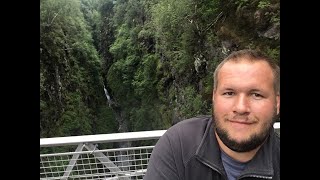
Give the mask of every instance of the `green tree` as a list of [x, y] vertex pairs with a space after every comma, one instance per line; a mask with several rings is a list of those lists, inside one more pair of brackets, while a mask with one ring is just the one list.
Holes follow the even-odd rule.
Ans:
[[91, 134], [96, 132], [98, 109], [106, 104], [103, 89], [103, 84], [101, 76], [101, 63], [100, 58], [94, 46], [92, 36], [88, 25], [81, 10], [81, 3], [77, 0], [48, 0], [40, 2], [40, 100], [40, 137], [66, 136], [73, 135]]

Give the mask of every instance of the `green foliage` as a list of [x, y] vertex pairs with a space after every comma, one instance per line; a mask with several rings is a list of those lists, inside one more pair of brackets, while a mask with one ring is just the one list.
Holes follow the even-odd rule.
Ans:
[[110, 48], [110, 51], [115, 59], [125, 59], [128, 54], [132, 54], [133, 52], [130, 51], [131, 45], [131, 40], [129, 36], [129, 30], [127, 26], [123, 25], [118, 29], [118, 32], [116, 36], [116, 40], [115, 41]]
[[131, 118], [132, 128], [134, 131], [144, 131], [158, 129], [160, 128], [161, 130], [161, 125], [162, 123], [160, 117], [159, 111], [157, 111], [156, 106], [150, 105], [151, 104], [146, 104], [138, 108], [132, 108], [132, 114]]
[[[204, 100], [211, 103], [212, 98], [213, 84], [213, 72], [211, 71], [210, 73], [203, 78], [203, 83], [204, 87], [201, 93], [202, 96]], [[210, 103], [209, 108], [211, 105]], [[211, 69], [216, 69], [214, 68], [213, 68]], [[216, 67], [215, 65], [214, 67]]]
[[270, 48], [268, 48], [265, 50], [267, 55], [271, 57], [271, 58], [275, 60], [275, 61], [279, 66], [280, 62], [280, 53], [279, 49], [281, 48], [278, 47], [274, 49]]
[[257, 7], [261, 9], [263, 9], [270, 6], [271, 5], [269, 1], [270, 0], [262, 0], [264, 1], [259, 1], [258, 6]]
[[[234, 1], [190, 0], [90, 0], [46, 0], [40, 2], [40, 137], [46, 137], [116, 132], [120, 123], [126, 122], [128, 127], [127, 131], [137, 131], [169, 128], [176, 119], [183, 119], [198, 115], [211, 113], [212, 80], [215, 67], [226, 56], [222, 52], [221, 42], [226, 41], [234, 43], [233, 49], [250, 48], [257, 48], [267, 53], [279, 63], [280, 55], [279, 37], [265, 36], [267, 31], [280, 25], [279, 1], [261, 0], [257, 1], [239, 0]], [[116, 106], [106, 106], [107, 102], [103, 90], [105, 85], [112, 99]]]
[[179, 112], [180, 112], [182, 117], [189, 118], [201, 114], [205, 114], [208, 113], [204, 111], [205, 105], [206, 104], [204, 100], [202, 99], [201, 95], [197, 93], [193, 87], [189, 86], [188, 86], [181, 90], [181, 100], [179, 100], [179, 108], [180, 106]]
[[101, 106], [98, 111], [97, 122], [96, 120], [95, 127], [95, 133], [93, 134], [101, 134], [112, 133], [116, 133], [117, 131], [117, 123], [113, 112], [111, 108], [107, 106]]
[[249, 0], [236, 0], [234, 3], [239, 7], [237, 8], [241, 8], [248, 5], [250, 2]]
[[78, 93], [69, 93], [66, 99], [67, 99], [67, 103], [65, 112], [62, 114], [61, 121], [61, 130], [62, 135], [67, 136], [82, 135], [86, 135], [91, 134], [91, 128], [90, 119], [92, 118], [89, 113], [89, 110], [82, 101], [81, 99], [81, 95]]
[[139, 97], [144, 101], [148, 103], [152, 103], [157, 97], [157, 91], [155, 87], [158, 81], [157, 76], [157, 70], [158, 56], [149, 54], [151, 55], [146, 55], [142, 58], [142, 62], [138, 69], [135, 73], [134, 79], [132, 83], [135, 93], [136, 97]]
[[[189, 9], [185, 0], [178, 1], [170, 0], [162, 0], [152, 8], [152, 22], [155, 29], [155, 35], [158, 40], [158, 47], [165, 53], [168, 51], [177, 50], [179, 42], [179, 38], [184, 28], [184, 24], [188, 23], [186, 18], [185, 18], [187, 14]], [[167, 56], [170, 58], [170, 54], [164, 54]]]
[[93, 39], [80, 8], [82, 4], [77, 0], [48, 0], [41, 1], [40, 8], [40, 99], [40, 135], [43, 137], [62, 136], [88, 134], [93, 132], [92, 124], [97, 115], [96, 113], [97, 109], [104, 101], [102, 79], [100, 75], [101, 67], [100, 58], [93, 44]]
[[121, 62], [117, 62], [119, 63], [112, 64], [109, 70], [107, 75], [108, 87], [112, 90], [112, 94], [115, 99], [117, 99], [117, 101], [126, 101], [131, 90], [131, 84], [128, 78], [127, 80], [124, 79], [128, 77], [124, 74], [122, 74], [123, 66]]

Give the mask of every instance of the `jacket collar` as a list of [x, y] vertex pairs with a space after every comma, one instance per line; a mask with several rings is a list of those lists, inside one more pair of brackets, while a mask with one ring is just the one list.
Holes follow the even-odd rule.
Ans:
[[[203, 163], [209, 166], [221, 174], [225, 174], [220, 154], [220, 149], [215, 135], [213, 126], [212, 121], [212, 117], [208, 122], [207, 126], [200, 144], [195, 154], [198, 159]], [[246, 168], [240, 177], [249, 176], [262, 176], [268, 178], [273, 176], [274, 172], [273, 173], [272, 152], [272, 147], [274, 139], [274, 130], [272, 129], [269, 136], [266, 141], [261, 147], [251, 161], [248, 163]]]

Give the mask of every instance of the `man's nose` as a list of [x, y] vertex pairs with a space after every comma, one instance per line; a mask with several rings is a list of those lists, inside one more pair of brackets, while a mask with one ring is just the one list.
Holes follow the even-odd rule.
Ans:
[[249, 113], [250, 109], [249, 98], [244, 95], [239, 95], [236, 99], [234, 104], [233, 111], [238, 114], [244, 114]]

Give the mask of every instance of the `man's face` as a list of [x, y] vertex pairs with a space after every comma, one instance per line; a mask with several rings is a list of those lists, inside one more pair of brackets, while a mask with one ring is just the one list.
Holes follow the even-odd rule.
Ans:
[[272, 71], [269, 65], [263, 61], [250, 62], [243, 60], [239, 62], [228, 62], [223, 65], [218, 75], [218, 83], [216, 91], [213, 92], [213, 114], [215, 119], [214, 124], [218, 135], [222, 142], [229, 148], [238, 152], [247, 152], [256, 148], [263, 143], [269, 131], [273, 124], [275, 117], [279, 112], [280, 102], [280, 95], [276, 94], [274, 90], [274, 79]]

